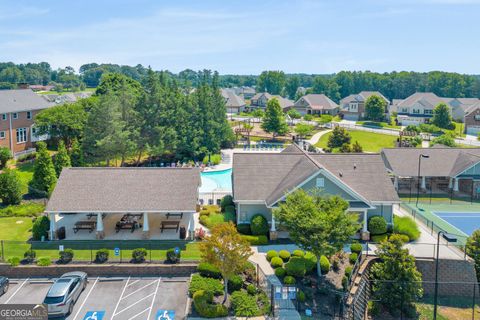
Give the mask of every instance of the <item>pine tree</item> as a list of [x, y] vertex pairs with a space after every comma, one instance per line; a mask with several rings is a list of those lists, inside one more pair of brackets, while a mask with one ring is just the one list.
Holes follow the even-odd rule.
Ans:
[[83, 150], [82, 152], [81, 147], [81, 146], [78, 140], [77, 139], [73, 139], [71, 148], [70, 152], [70, 156], [71, 164], [74, 167], [80, 167], [84, 166]]
[[33, 178], [30, 183], [30, 190], [35, 194], [41, 196], [48, 196], [52, 192], [57, 180], [55, 169], [50, 155], [44, 142], [37, 142], [37, 155], [36, 160], [34, 166], [34, 171]]
[[21, 185], [19, 180], [14, 170], [5, 169], [4, 173], [0, 174], [0, 198], [2, 201], [3, 205], [16, 205], [20, 204], [22, 197]]
[[64, 167], [71, 167], [71, 160], [67, 150], [63, 141], [64, 140], [60, 140], [58, 146], [58, 151], [54, 159], [54, 165], [57, 177], [59, 177], [61, 172]]

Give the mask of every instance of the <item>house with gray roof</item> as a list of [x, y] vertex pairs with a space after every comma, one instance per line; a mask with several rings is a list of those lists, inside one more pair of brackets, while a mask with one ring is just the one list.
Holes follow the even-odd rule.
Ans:
[[302, 97], [296, 101], [292, 108], [296, 109], [302, 116], [308, 114], [325, 114], [334, 115], [338, 114], [339, 110], [339, 106], [337, 104], [324, 94], [307, 94]]
[[[50, 216], [50, 238], [54, 239], [58, 234], [58, 229], [63, 227], [62, 233], [70, 240], [112, 239], [180, 239], [183, 230], [184, 234], [189, 232], [191, 238], [195, 228], [195, 223], [193, 215], [196, 211], [198, 200], [198, 190], [201, 183], [199, 168], [119, 168], [107, 167], [93, 168], [64, 168], [48, 202], [45, 210]], [[96, 238], [92, 233], [96, 231]]]
[[452, 108], [444, 98], [439, 97], [435, 94], [431, 92], [417, 92], [396, 104], [395, 108], [397, 113], [397, 120], [402, 126], [413, 125], [418, 125], [424, 123], [429, 123], [433, 115], [433, 111], [436, 106], [441, 103], [445, 103], [450, 109], [450, 113], [452, 112]]
[[476, 98], [442, 98], [448, 102], [448, 103], [452, 108], [452, 117], [455, 121], [462, 122], [463, 122], [468, 110], [473, 106], [479, 103], [480, 103], [480, 99]]
[[246, 104], [243, 98], [235, 93], [232, 89], [221, 89], [221, 94], [224, 99], [225, 99], [226, 113], [231, 114], [237, 114], [241, 112], [245, 112]]
[[435, 147], [431, 148], [387, 148], [382, 150], [381, 155], [383, 159], [387, 170], [393, 179], [395, 189], [402, 195], [415, 194], [417, 191], [423, 193], [461, 196], [479, 198], [480, 194], [480, 148], [465, 149], [461, 148]]
[[[385, 102], [385, 106], [388, 106], [390, 104], [389, 100], [378, 91], [363, 91], [357, 94], [352, 94], [340, 100], [340, 112], [345, 120], [355, 120], [355, 121], [363, 119], [365, 116], [365, 103], [368, 98], [374, 95], [378, 96]], [[388, 111], [385, 109], [385, 113]]]
[[480, 102], [471, 105], [470, 106], [469, 108], [465, 110], [464, 121], [465, 126], [464, 127], [464, 133], [468, 134], [469, 135], [473, 135], [478, 136], [480, 132]]
[[261, 214], [269, 221], [272, 238], [282, 234], [277, 233], [279, 227], [275, 221], [272, 212], [286, 197], [290, 193], [300, 188], [310, 191], [320, 192], [325, 195], [338, 195], [349, 202], [349, 211], [357, 213], [362, 226], [358, 233], [363, 233], [364, 237], [368, 237], [366, 221], [371, 217], [377, 215], [383, 216], [389, 224], [393, 224], [393, 205], [400, 202], [391, 180], [384, 168], [383, 160], [379, 154], [311, 154], [294, 145], [279, 153], [235, 153], [233, 157], [233, 196], [237, 211], [237, 224], [249, 223], [253, 215]]
[[259, 109], [265, 111], [268, 102], [272, 99], [277, 99], [279, 103], [282, 110], [286, 111], [294, 105], [294, 102], [291, 100], [283, 97], [279, 95], [271, 95], [271, 94], [267, 92], [262, 92], [264, 93], [258, 93], [253, 96], [250, 101], [251, 101], [249, 110], [254, 110]]

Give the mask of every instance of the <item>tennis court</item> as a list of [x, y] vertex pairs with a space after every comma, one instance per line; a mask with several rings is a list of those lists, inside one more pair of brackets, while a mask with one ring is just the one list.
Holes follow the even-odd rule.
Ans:
[[480, 212], [435, 212], [434, 210], [433, 214], [434, 214], [468, 236], [472, 234], [474, 230], [480, 228]]

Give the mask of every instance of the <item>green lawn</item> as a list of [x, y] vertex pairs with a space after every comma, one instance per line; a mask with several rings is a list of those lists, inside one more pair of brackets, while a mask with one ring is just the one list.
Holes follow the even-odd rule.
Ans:
[[[378, 152], [385, 148], [394, 147], [394, 144], [397, 138], [396, 136], [362, 131], [349, 130], [352, 139], [351, 140], [352, 144], [357, 140], [362, 147], [364, 152]], [[329, 132], [321, 137], [315, 146], [321, 148], [326, 148], [331, 132]]]
[[28, 192], [28, 185], [30, 181], [31, 181], [33, 177], [34, 167], [33, 163], [25, 163], [17, 166], [16, 172], [21, 182], [22, 186], [22, 192], [25, 194], [29, 193]]
[[397, 129], [401, 129], [401, 127], [399, 126], [394, 125], [390, 123], [385, 122], [369, 121], [357, 121], [356, 124], [359, 125], [367, 127], [384, 128]]
[[447, 132], [452, 133], [456, 136], [461, 137], [465, 137], [466, 135], [464, 132], [464, 123], [456, 122], [451, 122], [455, 125], [455, 129], [450, 130], [444, 129], [442, 129], [443, 131], [447, 133]]

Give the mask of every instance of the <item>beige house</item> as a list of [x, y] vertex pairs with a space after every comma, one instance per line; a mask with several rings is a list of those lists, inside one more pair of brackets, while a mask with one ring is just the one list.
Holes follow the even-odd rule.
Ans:
[[[365, 103], [367, 99], [371, 96], [375, 95], [381, 98], [385, 101], [385, 105], [388, 106], [390, 102], [387, 98], [383, 96], [380, 92], [376, 91], [362, 91], [361, 93], [355, 94], [350, 95], [340, 100], [340, 112], [346, 120], [355, 120], [355, 121], [363, 119], [365, 116]], [[387, 112], [387, 110], [384, 111]]]
[[265, 110], [267, 104], [271, 99], [276, 98], [281, 106], [282, 110], [286, 111], [287, 110], [294, 105], [293, 101], [286, 98], [284, 98], [279, 95], [272, 95], [267, 92], [262, 92], [264, 93], [258, 93], [254, 95], [251, 99], [250, 109], [253, 110], [258, 109]]
[[296, 101], [292, 108], [296, 109], [301, 115], [312, 114], [325, 114], [334, 115], [338, 114], [339, 110], [339, 106], [333, 101], [324, 94], [307, 94]]

